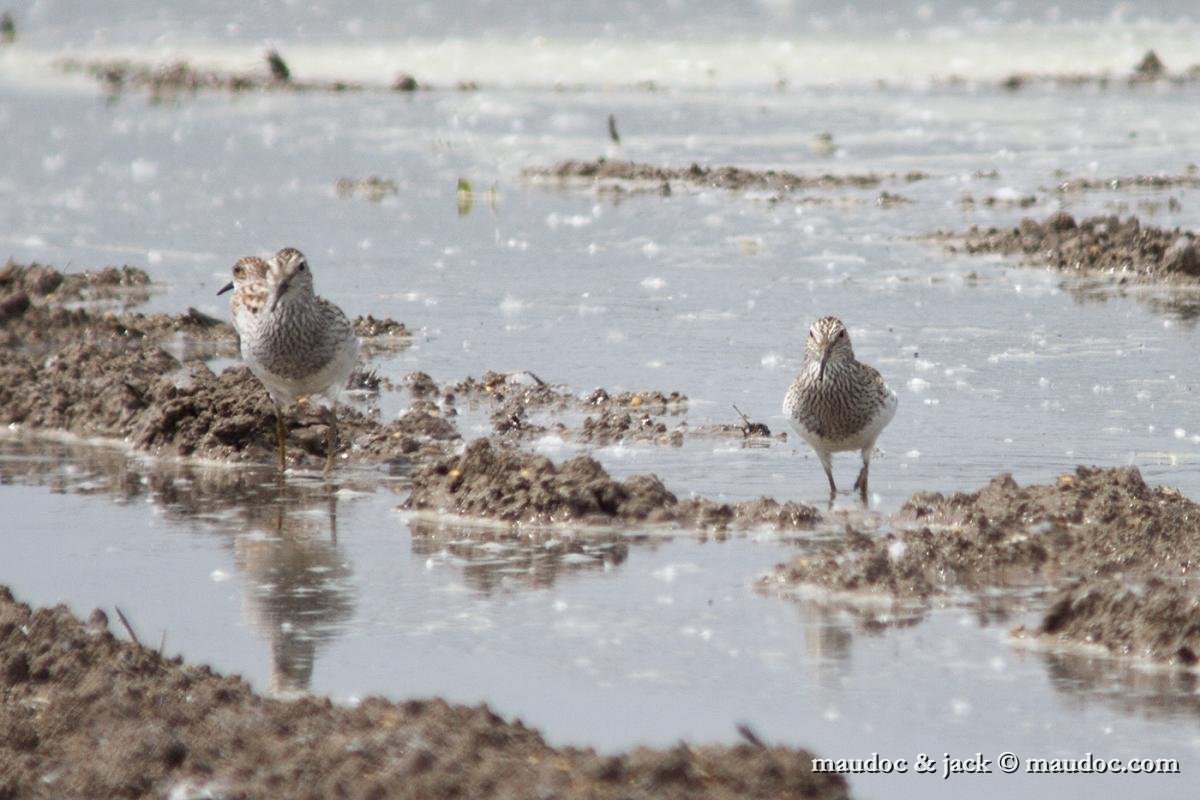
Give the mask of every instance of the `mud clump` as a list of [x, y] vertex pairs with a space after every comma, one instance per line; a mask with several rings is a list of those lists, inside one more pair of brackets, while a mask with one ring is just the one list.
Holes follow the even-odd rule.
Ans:
[[686, 412], [688, 399], [686, 395], [676, 391], [665, 393], [655, 390], [651, 391], [623, 392], [611, 396], [604, 388], [596, 388], [584, 400], [584, 405], [590, 408], [598, 408], [603, 410], [622, 409], [631, 409], [639, 412], [657, 415], [680, 414]]
[[524, 371], [502, 373], [488, 370], [481, 378], [468, 377], [450, 387], [450, 391], [456, 396], [472, 401], [492, 401], [508, 407], [512, 412], [522, 408], [567, 408], [575, 399], [573, 394], [564, 387], [554, 387], [532, 372]]
[[548, 167], [527, 168], [522, 174], [527, 178], [537, 180], [584, 181], [596, 184], [622, 182], [652, 186], [665, 195], [669, 195], [672, 182], [701, 187], [710, 187], [737, 191], [751, 189], [785, 192], [820, 189], [849, 188], [865, 189], [878, 187], [885, 179], [898, 179], [910, 182], [924, 179], [929, 176], [922, 172], [913, 171], [902, 175], [858, 174], [801, 175], [785, 171], [748, 169], [734, 166], [704, 167], [694, 163], [682, 168], [600, 158], [593, 161], [566, 160]]
[[[261, 385], [245, 366], [231, 367], [216, 375], [201, 361], [182, 362], [160, 348], [150, 345], [119, 349], [92, 342], [68, 346], [46, 359], [11, 351], [0, 365], [0, 421], [33, 429], [57, 429], [81, 435], [116, 438], [157, 454], [204, 457], [230, 461], [272, 462], [275, 450], [275, 409]], [[452, 423], [429, 414], [412, 412], [386, 425], [345, 407], [339, 412], [340, 454], [343, 459], [385, 461], [420, 451], [442, 452], [443, 446], [459, 437]], [[298, 403], [284, 413], [289, 433], [289, 454], [294, 464], [324, 457], [326, 423], [320, 410]]]
[[131, 266], [111, 267], [80, 273], [64, 273], [51, 266], [38, 263], [22, 264], [9, 260], [0, 270], [0, 294], [17, 291], [21, 291], [33, 298], [46, 298], [51, 296], [57, 300], [103, 300], [130, 294], [136, 290], [141, 290], [137, 298], [144, 299], [146, 289], [151, 286], [151, 279], [145, 271]]
[[1200, 624], [1178, 625], [1192, 603], [1200, 603], [1200, 593], [1193, 584], [1173, 583], [1166, 576], [1187, 576], [1200, 567], [1200, 506], [1170, 488], [1149, 489], [1135, 468], [1104, 469], [1082, 467], [1052, 483], [1021, 488], [1007, 475], [998, 476], [976, 493], [918, 493], [904, 505], [895, 520], [908, 528], [878, 538], [851, 531], [844, 540], [780, 566], [769, 582], [779, 585], [813, 584], [837, 591], [879, 593], [900, 599], [923, 600], [955, 589], [983, 593], [995, 588], [1046, 584], [1059, 593], [1042, 623], [1042, 632], [1059, 638], [1101, 644], [1113, 651], [1171, 660], [1185, 647], [1197, 651]]
[[619, 798], [806, 798], [832, 800], [849, 797], [844, 777], [811, 772], [813, 754], [803, 750], [747, 744], [725, 746], [681, 744], [668, 750], [637, 749], [624, 754], [600, 755], [589, 749], [551, 748], [536, 731], [500, 718], [485, 706], [465, 707], [438, 699], [395, 702], [373, 697], [350, 709], [313, 696], [287, 702], [259, 697], [244, 681], [164, 657], [148, 648], [114, 638], [100, 614], [90, 629], [63, 607], [32, 610], [0, 587], [0, 765], [0, 794], [18, 798], [94, 797], [156, 798], [165, 796], [407, 798], [502, 797]]
[[1200, 658], [1200, 593], [1190, 580], [1150, 577], [1139, 581], [1120, 579], [1080, 580], [1058, 590], [1053, 597], [1037, 631], [1040, 635], [1066, 641], [1102, 646], [1114, 653], [1193, 667]]
[[390, 196], [398, 195], [398, 186], [394, 181], [376, 176], [370, 176], [364, 179], [340, 178], [335, 182], [335, 192], [338, 198], [345, 199], [361, 196], [371, 202], [378, 203]]
[[650, 441], [670, 444], [674, 446], [681, 446], [683, 442], [683, 433], [679, 431], [669, 431], [664, 423], [656, 420], [648, 413], [634, 415], [629, 412], [606, 407], [598, 416], [585, 418], [578, 439], [583, 442], [603, 445], [623, 441]]
[[677, 499], [653, 476], [640, 476], [623, 483], [612, 479], [594, 459], [579, 456], [556, 467], [548, 458], [505, 447], [495, 447], [488, 439], [477, 439], [469, 444], [463, 454], [420, 467], [413, 475], [413, 492], [406, 504], [409, 509], [432, 510], [513, 522], [585, 522], [642, 521], [679, 503]]
[[1135, 216], [1122, 220], [1115, 216], [1089, 218], [1078, 222], [1067, 212], [1057, 212], [1041, 223], [1027, 217], [1015, 228], [972, 228], [962, 235], [938, 234], [933, 238], [952, 239], [951, 251], [961, 250], [970, 254], [991, 253], [1020, 254], [1033, 263], [1048, 265], [1060, 271], [1087, 274], [1099, 273], [1156, 281], [1179, 279], [1193, 280], [1200, 276], [1200, 243], [1193, 232], [1143, 226]]
[[820, 517], [814, 508], [794, 503], [780, 504], [768, 498], [748, 503], [724, 504], [701, 498], [681, 501], [653, 475], [637, 475], [622, 481], [614, 480], [595, 459], [580, 456], [558, 465], [543, 457], [477, 438], [459, 455], [419, 464], [412, 476], [413, 490], [405, 506], [409, 509], [487, 518], [506, 522], [545, 524], [577, 521], [588, 524], [639, 523], [722, 528], [734, 525], [747, 526], [767, 524], [790, 528], [811, 527]]
[[37, 263], [24, 265], [9, 261], [0, 270], [0, 347], [27, 350], [61, 346], [82, 341], [97, 343], [160, 342], [180, 333], [192, 341], [213, 345], [226, 344], [225, 352], [231, 352], [235, 336], [231, 326], [193, 309], [182, 315], [150, 314], [112, 309], [66, 308], [65, 302], [135, 305], [148, 299], [152, 281], [147, 273], [134, 267], [124, 266], [79, 273], [64, 273], [50, 266]]
[[406, 338], [411, 336], [411, 332], [404, 323], [389, 318], [377, 319], [370, 315], [363, 316], [359, 314], [352, 322], [356, 336], [367, 338], [388, 337]]
[[[236, 354], [236, 334], [231, 326], [193, 309], [182, 315], [102, 312], [95, 312], [80, 308], [69, 309], [56, 305], [36, 305], [21, 300], [23, 292], [0, 299], [0, 347], [26, 350], [52, 348], [80, 342], [106, 344], [112, 347], [137, 346], [161, 342], [180, 334], [191, 344], [201, 343], [214, 348], [214, 354], [232, 356]], [[4, 313], [4, 308], [11, 308], [11, 313]]]

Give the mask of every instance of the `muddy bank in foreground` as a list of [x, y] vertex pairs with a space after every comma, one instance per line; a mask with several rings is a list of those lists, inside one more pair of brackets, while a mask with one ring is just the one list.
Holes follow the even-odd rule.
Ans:
[[810, 752], [748, 743], [731, 746], [678, 746], [669, 750], [642, 749], [607, 757], [586, 749], [554, 749], [521, 723], [504, 721], [485, 707], [454, 706], [438, 699], [397, 703], [370, 697], [355, 708], [335, 707], [326, 699], [308, 697], [290, 702], [262, 699], [242, 680], [164, 658], [148, 648], [114, 639], [101, 612], [84, 625], [64, 608], [31, 610], [0, 586], [0, 798], [129, 797], [450, 798], [454, 797], [663, 798], [848, 798], [846, 782], [841, 776], [812, 774]]
[[1102, 469], [1079, 467], [1073, 475], [1062, 475], [1055, 483], [1020, 487], [1007, 475], [999, 476], [975, 493], [920, 493], [912, 497], [894, 518], [903, 528], [880, 538], [849, 532], [846, 538], [777, 568], [764, 584], [779, 587], [814, 585], [838, 592], [877, 594], [918, 602], [958, 589], [985, 596], [995, 588], [1045, 586], [1053, 595], [1037, 633], [1058, 641], [1103, 645], [1111, 652], [1182, 664], [1194, 664], [1200, 651], [1200, 585], [1194, 575], [1200, 567], [1200, 506], [1171, 488], [1148, 488], [1136, 468]]
[[962, 234], [938, 233], [931, 235], [930, 239], [947, 242], [951, 252], [963, 251], [969, 254], [998, 253], [1008, 255], [1020, 254], [1030, 263], [1049, 266], [1061, 271], [1082, 274], [1109, 275], [1123, 282], [1130, 280], [1167, 283], [1178, 282], [1194, 284], [1200, 276], [1200, 242], [1193, 232], [1145, 226], [1135, 216], [1123, 219], [1113, 216], [1088, 218], [1078, 221], [1067, 212], [1057, 212], [1041, 222], [1026, 217], [1014, 228], [972, 228]]

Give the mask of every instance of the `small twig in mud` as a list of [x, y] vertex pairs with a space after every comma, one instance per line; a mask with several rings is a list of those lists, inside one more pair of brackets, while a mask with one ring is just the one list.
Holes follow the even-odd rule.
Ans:
[[619, 134], [617, 130], [615, 116], [614, 114], [610, 113], [608, 117], [608, 130], [610, 138], [612, 142], [619, 145], [621, 142]]
[[14, 42], [16, 38], [16, 28], [14, 19], [10, 13], [6, 11], [0, 17], [0, 43], [6, 44], [10, 44]]
[[114, 606], [116, 612], [120, 621], [133, 642], [140, 646], [141, 643], [127, 618], [119, 607]]
[[765, 424], [753, 422], [742, 412], [736, 406], [731, 404], [736, 413], [741, 417], [743, 424], [741, 429], [745, 437], [758, 436], [770, 437], [770, 429]]
[[456, 198], [457, 210], [460, 217], [468, 215], [472, 209], [474, 199], [472, 186], [469, 180], [461, 177], [457, 181]]
[[550, 385], [534, 373], [530, 371], [525, 371], [525, 374], [527, 374], [536, 382], [538, 386], [543, 387]]
[[166, 629], [163, 629], [162, 634], [160, 638], [160, 643], [158, 649], [158, 654], [163, 657], [165, 649], [165, 645], [167, 638], [167, 633]]
[[748, 743], [757, 748], [762, 749], [767, 749], [767, 746], [749, 725], [745, 723], [739, 723], [736, 727], [738, 732]]
[[273, 79], [278, 82], [283, 83], [288, 83], [291, 79], [290, 70], [286, 63], [281, 56], [276, 50], [272, 49], [266, 55], [266, 59]]

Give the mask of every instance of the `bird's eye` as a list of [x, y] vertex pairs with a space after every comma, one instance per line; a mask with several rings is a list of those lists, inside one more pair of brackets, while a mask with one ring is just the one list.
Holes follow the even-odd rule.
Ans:
[[838, 337], [840, 339], [845, 337], [845, 330], [843, 330], [839, 332]]
[[297, 268], [298, 271], [305, 271], [307, 267], [306, 263], [307, 262], [301, 261]]
[[244, 277], [245, 269], [241, 266], [236, 266], [233, 270], [233, 275], [238, 278]]

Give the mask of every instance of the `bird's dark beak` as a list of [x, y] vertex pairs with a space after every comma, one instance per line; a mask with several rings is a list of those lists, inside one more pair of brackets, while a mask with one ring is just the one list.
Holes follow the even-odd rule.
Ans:
[[235, 285], [233, 281], [231, 281], [216, 293], [218, 296], [230, 291], [234, 289]]
[[269, 311], [273, 314], [282, 296], [286, 293], [286, 292], [290, 283], [290, 277], [281, 282], [278, 286]]
[[832, 348], [832, 344], [824, 349], [819, 365], [818, 380], [823, 380], [827, 362], [830, 356]]

